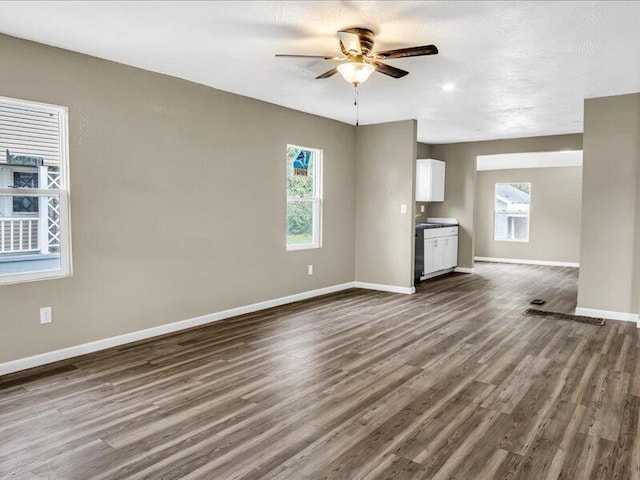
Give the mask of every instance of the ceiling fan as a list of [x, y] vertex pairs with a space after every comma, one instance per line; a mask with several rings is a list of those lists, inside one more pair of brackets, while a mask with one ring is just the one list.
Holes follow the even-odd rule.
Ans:
[[342, 56], [295, 55], [279, 54], [275, 57], [306, 58], [317, 58], [327, 60], [345, 62], [315, 78], [318, 79], [328, 78], [338, 73], [348, 82], [356, 86], [366, 81], [374, 71], [396, 78], [402, 78], [410, 72], [380, 62], [384, 60], [439, 54], [436, 45], [429, 45], [375, 52], [373, 51], [374, 41], [374, 32], [366, 28], [351, 28], [343, 31], [338, 31], [339, 43]]

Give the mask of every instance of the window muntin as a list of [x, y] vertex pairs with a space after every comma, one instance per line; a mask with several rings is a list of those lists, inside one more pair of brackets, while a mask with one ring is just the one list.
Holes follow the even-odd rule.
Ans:
[[287, 196], [286, 213], [286, 250], [294, 250], [316, 248], [321, 247], [321, 218], [322, 196], [322, 150], [292, 145], [287, 145], [286, 158], [286, 192]]
[[501, 241], [529, 242], [530, 220], [531, 190], [531, 183], [523, 182], [518, 183], [498, 183], [495, 185], [494, 204], [494, 240]]
[[67, 109], [63, 107], [0, 97], [0, 283], [14, 283], [66, 276], [71, 273], [69, 221], [68, 181]]

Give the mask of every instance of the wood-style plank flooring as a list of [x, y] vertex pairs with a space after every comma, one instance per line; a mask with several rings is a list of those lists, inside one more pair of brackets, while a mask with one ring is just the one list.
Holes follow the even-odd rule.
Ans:
[[0, 479], [292, 479], [465, 479], [640, 479], [640, 373], [638, 333], [633, 323], [609, 321], [602, 327], [522, 315], [532, 297], [547, 298], [546, 309], [569, 312], [575, 308], [577, 276], [576, 269], [482, 263], [473, 275], [455, 274], [423, 283], [412, 296], [353, 290], [223, 321], [201, 328], [62, 362], [51, 369], [0, 378]]

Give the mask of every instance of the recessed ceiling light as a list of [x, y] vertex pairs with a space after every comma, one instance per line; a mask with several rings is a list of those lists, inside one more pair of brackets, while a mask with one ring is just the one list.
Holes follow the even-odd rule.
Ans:
[[456, 90], [456, 84], [454, 83], [446, 83], [442, 85], [442, 90], [445, 92], [450, 92]]

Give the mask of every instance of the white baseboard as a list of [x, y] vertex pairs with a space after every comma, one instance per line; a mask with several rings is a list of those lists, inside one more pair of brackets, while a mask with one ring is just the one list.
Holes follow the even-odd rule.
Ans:
[[3, 363], [0, 363], [0, 376], [15, 372], [106, 349], [113, 347], [183, 330], [240, 315], [254, 312], [295, 302], [348, 289], [355, 287], [355, 281], [340, 284], [295, 294], [270, 300], [230, 309], [193, 318], [94, 341], [40, 354]]
[[518, 259], [502, 258], [492, 257], [474, 257], [475, 261], [479, 261], [501, 263], [523, 264], [534, 265], [551, 266], [568, 267], [579, 268], [579, 263], [573, 262], [549, 261], [534, 260]]
[[465, 273], [470, 274], [475, 273], [475, 268], [461, 267], [455, 267], [453, 271], [457, 273]]
[[366, 289], [382, 291], [394, 293], [411, 294], [415, 293], [415, 287], [404, 287], [391, 285], [377, 284], [364, 282], [360, 282], [356, 281], [354, 284], [355, 288], [359, 288]]
[[597, 318], [602, 318], [614, 320], [625, 321], [639, 323], [639, 315], [634, 313], [621, 312], [604, 310], [595, 309], [589, 308], [578, 307], [574, 310], [576, 315], [592, 317]]

